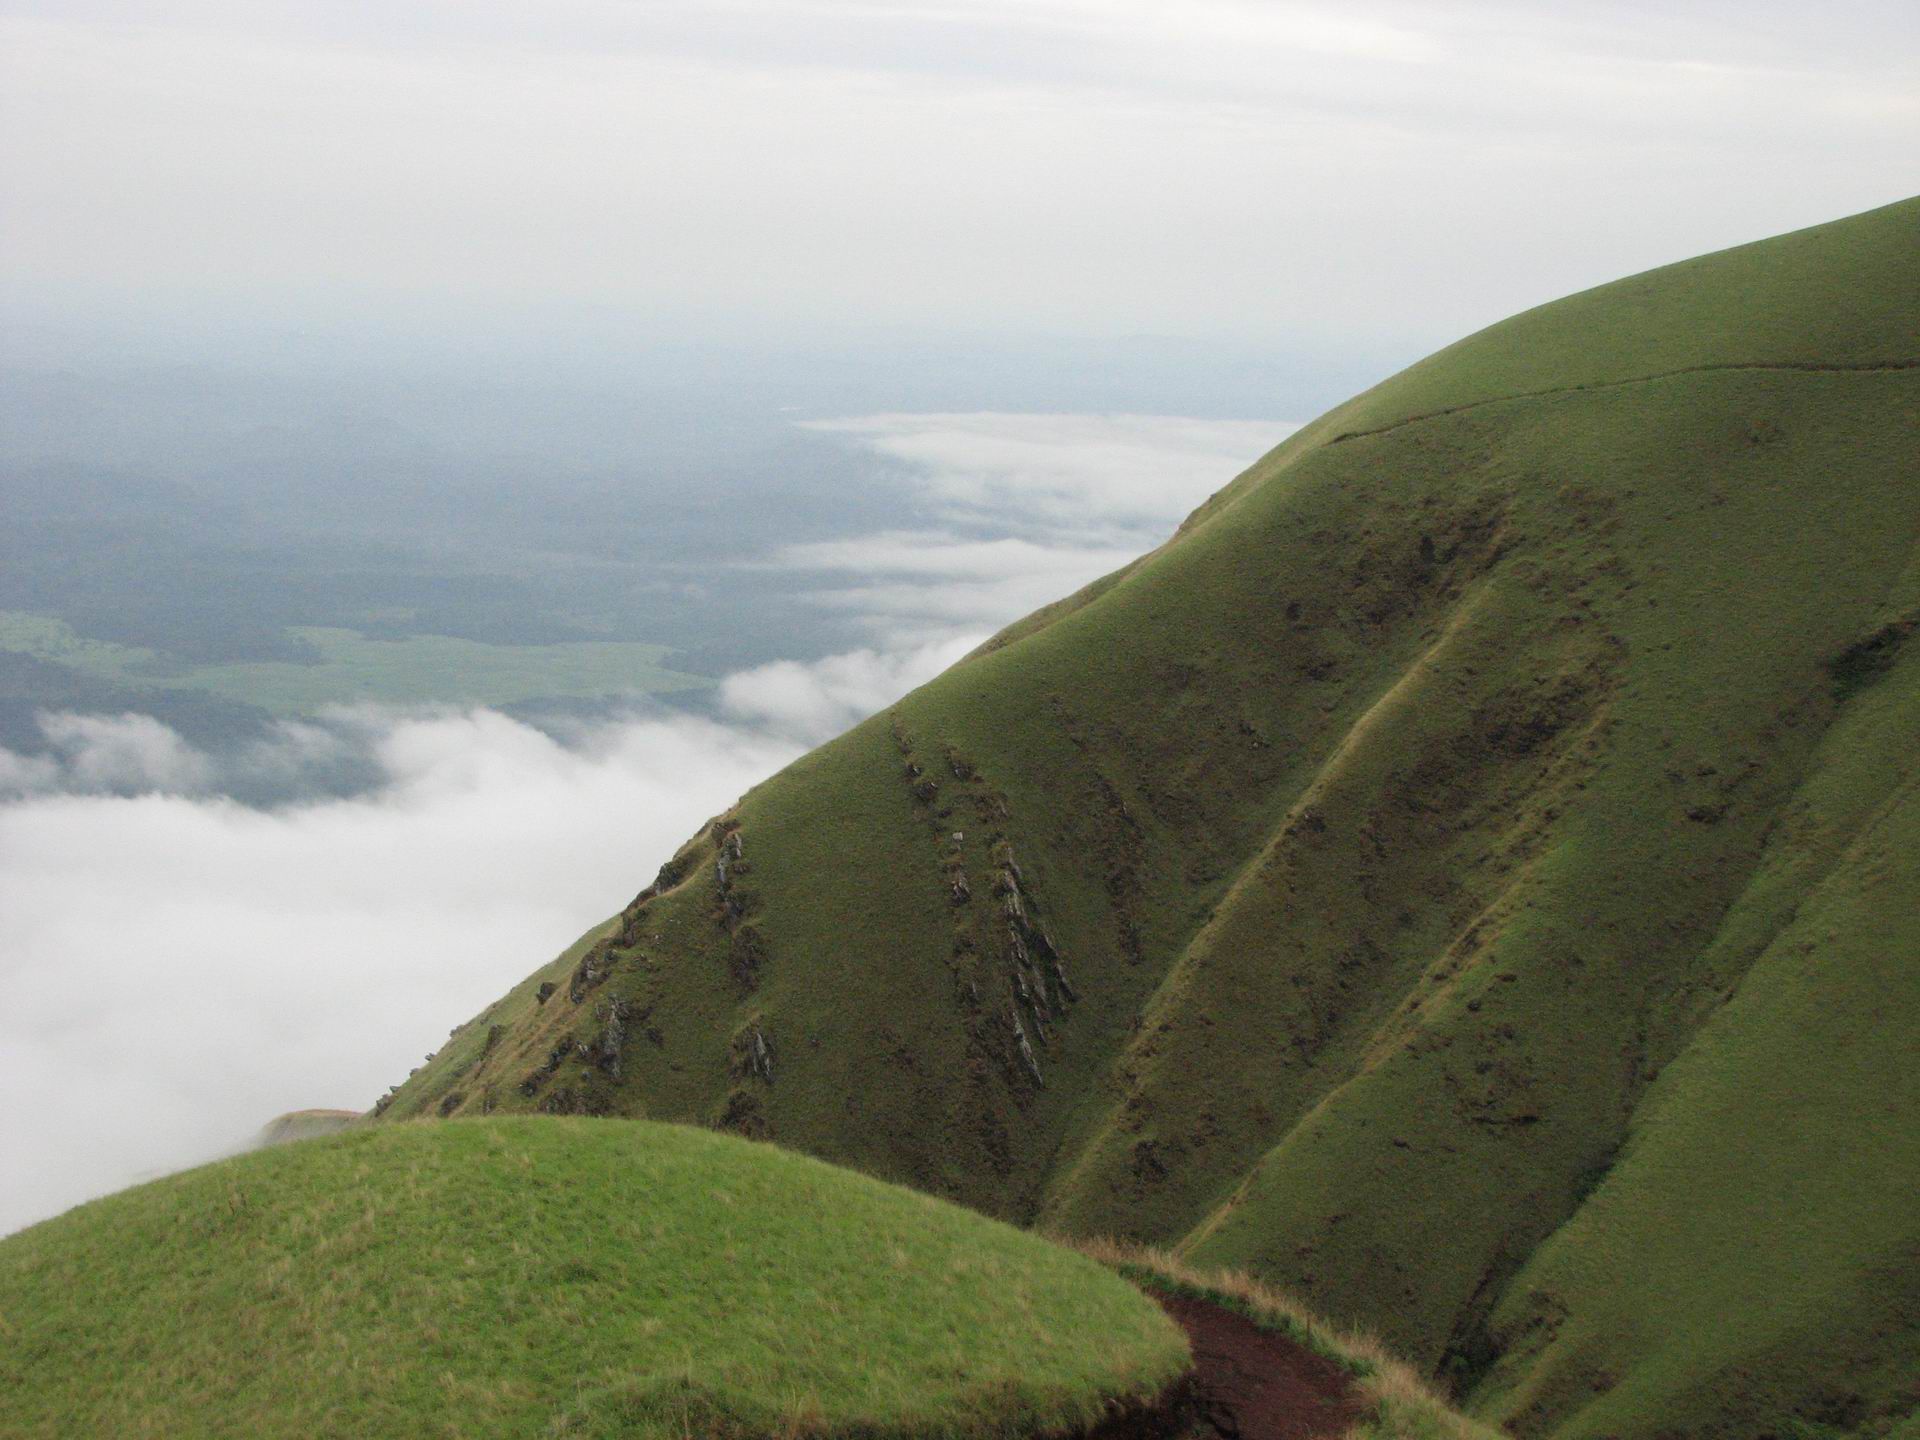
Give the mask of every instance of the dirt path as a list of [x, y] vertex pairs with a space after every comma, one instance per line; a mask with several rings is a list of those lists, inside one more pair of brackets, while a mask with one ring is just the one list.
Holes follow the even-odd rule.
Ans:
[[1186, 1297], [1154, 1296], [1187, 1333], [1194, 1356], [1200, 1422], [1189, 1434], [1199, 1440], [1333, 1440], [1366, 1413], [1367, 1408], [1350, 1375], [1332, 1362], [1280, 1334], [1261, 1329], [1242, 1316], [1206, 1301]]

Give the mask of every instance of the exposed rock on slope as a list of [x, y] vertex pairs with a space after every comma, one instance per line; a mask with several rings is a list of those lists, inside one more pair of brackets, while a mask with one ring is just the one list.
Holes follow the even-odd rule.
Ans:
[[[1920, 1008], [1920, 552], [1920, 203], [1913, 202], [1632, 278], [1511, 319], [1432, 357], [1307, 427], [1208, 502], [1153, 556], [1013, 628], [933, 683], [772, 779], [680, 852], [630, 908], [497, 1005], [397, 1093], [387, 1114], [525, 1107], [719, 1121], [1030, 1222], [1174, 1242], [1203, 1261], [1241, 1263], [1367, 1325], [1452, 1380], [1474, 1409], [1530, 1435], [1754, 1435], [1785, 1422], [1864, 1427], [1910, 1404], [1920, 1322], [1920, 1095], [1913, 1039]], [[609, 1004], [624, 1005], [618, 1065], [604, 1064]]]

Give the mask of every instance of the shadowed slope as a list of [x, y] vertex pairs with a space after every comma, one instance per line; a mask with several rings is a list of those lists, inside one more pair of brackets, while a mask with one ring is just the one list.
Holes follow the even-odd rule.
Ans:
[[1920, 1178], [1914, 1147], [1915, 874], [1920, 697], [1909, 638], [1920, 612], [1920, 203], [1913, 202], [1634, 278], [1517, 317], [1445, 350], [1310, 425], [1203, 506], [1159, 552], [999, 636], [977, 655], [756, 790], [685, 848], [629, 909], [477, 1020], [391, 1101], [390, 1114], [524, 1107], [704, 1119], [858, 1164], [1016, 1219], [1175, 1243], [1200, 1261], [1250, 1265], [1332, 1314], [1359, 1318], [1525, 1434], [1742, 1434], [1783, 1417], [1854, 1426], [1893, 1412], [1915, 1329], [1916, 1222], [1893, 1199]]

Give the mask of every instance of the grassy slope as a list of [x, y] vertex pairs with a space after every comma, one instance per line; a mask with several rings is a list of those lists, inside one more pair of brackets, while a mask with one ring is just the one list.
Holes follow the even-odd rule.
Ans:
[[258, 1152], [97, 1201], [0, 1243], [0, 1430], [9, 1435], [368, 1436], [715, 1435], [1013, 1436], [1098, 1418], [1108, 1397], [1148, 1398], [1187, 1367], [1185, 1340], [1159, 1310], [1091, 1260], [952, 1206], [792, 1154], [705, 1131], [647, 1125], [506, 1119], [445, 1126], [385, 1127]]
[[[1625, 1417], [1676, 1404], [1676, 1391], [1700, 1386], [1734, 1432], [1763, 1430], [1778, 1403], [1805, 1395], [1807, 1415], [1841, 1430], [1867, 1418], [1866, 1396], [1905, 1392], [1911, 1405], [1920, 1371], [1920, 1269], [1914, 1265], [1914, 1179], [1920, 1174], [1920, 1049], [1911, 1026], [1920, 995], [1920, 781], [1912, 755], [1920, 724], [1920, 646], [1832, 728], [1783, 823], [1793, 843], [1775, 845], [1724, 925], [1708, 958], [1737, 980], [1726, 1002], [1652, 1089], [1623, 1155], [1585, 1208], [1535, 1257], [1503, 1306], [1501, 1328], [1523, 1338], [1495, 1381], [1514, 1411], [1573, 1409], [1572, 1435], [1614, 1434]], [[1634, 1357], [1624, 1377], [1612, 1355]]]
[[1745, 1434], [1778, 1416], [1871, 1428], [1903, 1406], [1920, 1225], [1886, 1198], [1915, 1183], [1912, 1082], [1914, 877], [1899, 858], [1920, 817], [1909, 632], [1920, 615], [1920, 203], [1911, 203], [1644, 275], [1514, 318], [1417, 365], [1301, 431], [1196, 513], [1172, 542], [1119, 577], [1010, 630], [981, 653], [758, 789], [687, 847], [667, 883], [551, 968], [559, 992], [540, 1005], [528, 985], [484, 1017], [494, 1042], [453, 1047], [393, 1099], [393, 1114], [526, 1107], [705, 1119], [772, 1136], [1021, 1220], [1174, 1244], [1201, 1263], [1243, 1265], [1371, 1328], [1526, 1434]]

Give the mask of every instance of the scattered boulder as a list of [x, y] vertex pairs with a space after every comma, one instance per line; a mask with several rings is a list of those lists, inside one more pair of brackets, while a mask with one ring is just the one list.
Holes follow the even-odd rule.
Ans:
[[748, 1139], [763, 1140], [771, 1136], [771, 1126], [765, 1115], [761, 1096], [743, 1087], [732, 1090], [728, 1095], [717, 1121], [718, 1128], [732, 1132]]
[[756, 925], [743, 925], [733, 930], [729, 944], [729, 966], [734, 979], [743, 991], [751, 991], [757, 984], [759, 972], [769, 958], [766, 943]]
[[599, 1068], [616, 1080], [620, 1078], [622, 1057], [626, 1043], [629, 1005], [625, 999], [614, 997], [607, 1004], [605, 1022], [597, 1044], [594, 1059]]
[[1079, 998], [1078, 993], [1072, 985], [1057, 954], [1052, 954], [1050, 949], [1049, 967], [1051, 975], [1062, 999], [1067, 1002], [1076, 1002]]
[[750, 1023], [735, 1036], [732, 1044], [729, 1065], [730, 1073], [740, 1078], [753, 1078], [771, 1086], [774, 1076], [774, 1054], [769, 1040], [757, 1021]]
[[1044, 1079], [1035, 1054], [1015, 1007], [1010, 1004], [1007, 1011], [1007, 1016], [1015, 1046], [1015, 1052], [1022, 1067], [1037, 1087], [1044, 1088]]
[[645, 915], [647, 907], [646, 902], [638, 902], [622, 912], [619, 931], [615, 942], [618, 947], [624, 949], [633, 947], [639, 940], [640, 925]]
[[523, 1078], [518, 1087], [522, 1095], [532, 1098], [576, 1049], [576, 1039], [570, 1032], [551, 1048], [545, 1061], [536, 1069]]
[[569, 998], [576, 1005], [581, 1003], [587, 994], [604, 982], [617, 966], [617, 960], [611, 942], [602, 939], [589, 948], [576, 967], [569, 981]]

